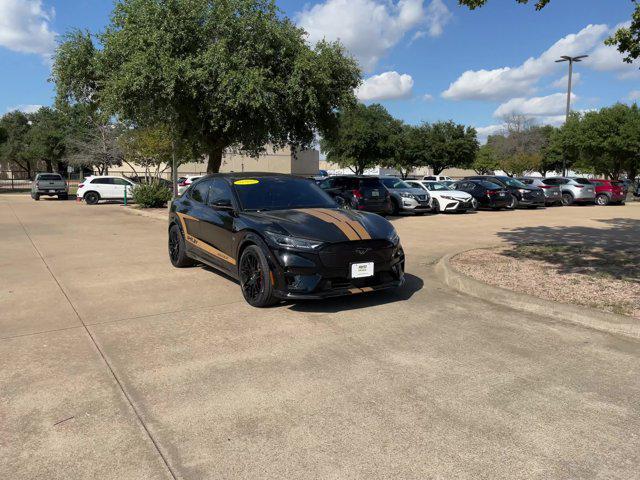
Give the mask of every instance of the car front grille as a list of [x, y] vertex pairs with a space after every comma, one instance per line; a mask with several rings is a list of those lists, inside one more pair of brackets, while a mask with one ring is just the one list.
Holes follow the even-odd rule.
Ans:
[[394, 248], [390, 241], [384, 240], [364, 240], [362, 241], [356, 241], [336, 243], [325, 247], [319, 252], [320, 259], [323, 265], [330, 268], [343, 268], [353, 262], [388, 262], [392, 260]]

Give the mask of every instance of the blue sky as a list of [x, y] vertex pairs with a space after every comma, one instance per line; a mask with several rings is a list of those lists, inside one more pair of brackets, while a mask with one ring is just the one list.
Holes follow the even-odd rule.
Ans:
[[[321, 38], [340, 39], [363, 67], [365, 82], [357, 94], [364, 102], [381, 102], [396, 116], [410, 123], [450, 119], [477, 127], [481, 136], [499, 129], [505, 116], [516, 114], [531, 116], [541, 123], [559, 124], [562, 120], [566, 91], [566, 65], [552, 62], [561, 54], [590, 54], [590, 58], [576, 67], [577, 80], [573, 108], [583, 110], [601, 107], [620, 101], [627, 102], [640, 98], [640, 72], [637, 65], [624, 65], [614, 48], [606, 47], [601, 42], [615, 26], [630, 19], [633, 3], [629, 0], [554, 0], [540, 13], [531, 7], [516, 4], [515, 0], [490, 0], [486, 7], [473, 11], [458, 6], [456, 0], [321, 0], [311, 1], [279, 0], [278, 5], [291, 18], [308, 31], [311, 43]], [[0, 114], [16, 107], [28, 110], [34, 106], [52, 104], [53, 88], [48, 81], [50, 66], [47, 56], [55, 46], [56, 36], [74, 28], [100, 30], [107, 22], [113, 2], [96, 0], [0, 0], [0, 63], [3, 73], [0, 77]]]

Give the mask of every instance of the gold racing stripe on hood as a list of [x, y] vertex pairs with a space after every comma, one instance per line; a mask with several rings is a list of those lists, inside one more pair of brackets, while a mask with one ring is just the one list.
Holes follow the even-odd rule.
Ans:
[[372, 238], [367, 231], [361, 223], [355, 220], [350, 219], [345, 213], [339, 211], [324, 209], [319, 209], [331, 216], [340, 219], [348, 224], [359, 235], [362, 240], [369, 240]]
[[347, 222], [343, 220], [328, 214], [321, 209], [299, 209], [298, 211], [302, 212], [328, 223], [332, 224], [339, 228], [348, 240], [360, 240], [361, 238], [354, 228], [350, 226]]

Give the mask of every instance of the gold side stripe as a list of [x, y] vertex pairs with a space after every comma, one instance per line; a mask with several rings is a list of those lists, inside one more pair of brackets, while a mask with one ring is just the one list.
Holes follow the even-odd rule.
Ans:
[[204, 251], [233, 265], [236, 265], [236, 260], [205, 242], [191, 235], [188, 231], [185, 220], [192, 220], [198, 222], [201, 220], [189, 215], [176, 212], [177, 215], [182, 225], [185, 236], [185, 240], [191, 244]]
[[297, 211], [299, 211], [315, 217], [326, 222], [334, 225], [339, 228], [346, 237], [350, 240], [360, 240], [360, 236], [348, 225], [344, 222], [333, 217], [317, 209], [301, 209]]

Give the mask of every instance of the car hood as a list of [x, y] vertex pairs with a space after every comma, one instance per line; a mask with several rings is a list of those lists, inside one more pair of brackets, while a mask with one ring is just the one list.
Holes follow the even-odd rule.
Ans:
[[469, 193], [457, 190], [451, 190], [449, 191], [442, 190], [438, 191], [434, 191], [430, 192], [432, 196], [443, 196], [441, 195], [450, 196], [456, 198], [467, 199], [472, 197]]
[[398, 188], [396, 189], [390, 189], [388, 190], [392, 193], [409, 193], [415, 195], [427, 195], [430, 193], [429, 192], [421, 188]]
[[309, 208], [305, 209], [298, 209], [256, 212], [245, 212], [241, 214], [248, 226], [255, 229], [261, 233], [268, 231], [330, 243], [376, 239], [387, 239], [392, 235], [394, 228], [388, 220], [376, 214], [346, 209], [332, 208]]

